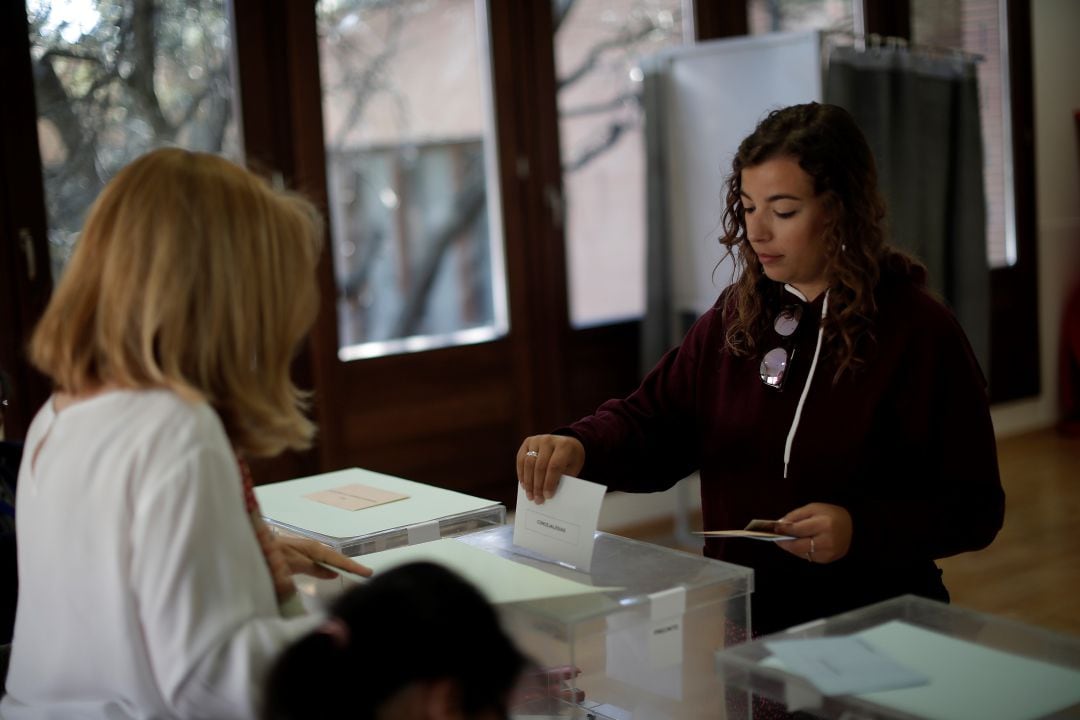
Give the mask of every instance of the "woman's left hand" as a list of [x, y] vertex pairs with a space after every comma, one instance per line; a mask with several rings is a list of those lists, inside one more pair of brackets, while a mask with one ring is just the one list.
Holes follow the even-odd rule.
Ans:
[[354, 561], [315, 540], [279, 535], [275, 538], [292, 574], [304, 574], [323, 579], [337, 578], [337, 573], [319, 564], [323, 563], [363, 577], [371, 577], [373, 570]]
[[778, 521], [776, 532], [794, 536], [799, 539], [775, 543], [781, 548], [795, 555], [815, 563], [829, 563], [843, 558], [849, 551], [852, 539], [853, 527], [851, 515], [845, 508], [835, 505], [820, 503], [811, 503], [789, 512]]

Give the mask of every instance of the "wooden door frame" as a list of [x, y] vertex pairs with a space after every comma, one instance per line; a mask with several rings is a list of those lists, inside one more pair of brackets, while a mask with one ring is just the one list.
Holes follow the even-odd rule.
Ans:
[[[304, 355], [316, 391], [316, 417], [321, 429], [317, 451], [306, 459], [323, 471], [356, 464], [437, 484], [460, 484], [467, 469], [461, 451], [443, 437], [427, 437], [422, 447], [405, 447], [395, 438], [412, 436], [423, 423], [445, 428], [457, 423], [478, 428], [476, 442], [500, 446], [473, 448], [478, 473], [487, 478], [487, 492], [507, 501], [513, 490], [513, 457], [518, 437], [552, 426], [565, 417], [566, 310], [565, 261], [561, 234], [551, 224], [542, 189], [560, 182], [557, 144], [543, 141], [543, 124], [556, 122], [552, 47], [539, 41], [551, 21], [550, 6], [534, 1], [519, 3], [486, 3], [495, 111], [510, 328], [506, 337], [488, 343], [344, 363], [337, 357], [336, 286], [328, 252], [319, 268], [322, 308]], [[235, 0], [245, 22], [236, 24], [246, 151], [314, 201], [324, 213], [328, 210], [315, 13], [310, 1], [290, 0], [271, 9], [256, 0]], [[436, 374], [459, 379], [452, 391], [442, 387]], [[364, 412], [365, 405], [383, 409], [377, 420]], [[363, 418], [360, 429], [344, 418]], [[438, 470], [438, 458], [443, 456], [445, 471]]]
[[[544, 198], [562, 196], [550, 1], [524, 0], [515, 3], [487, 2], [499, 149], [499, 182], [504, 208], [510, 334], [481, 355], [480, 371], [507, 365], [513, 395], [491, 410], [514, 416], [508, 435], [518, 438], [566, 423], [608, 398], [631, 391], [638, 381], [640, 322], [632, 321], [574, 331], [568, 321], [564, 238]], [[24, 352], [30, 331], [46, 305], [53, 286], [48, 268], [48, 243], [25, 10], [20, 3], [4, 3], [0, 25], [8, 97], [20, 99], [0, 107], [3, 202], [0, 230], [0, 317], [4, 318], [0, 362], [11, 377], [16, 392], [6, 413], [6, 435], [19, 438], [50, 391], [48, 381], [29, 367]], [[310, 159], [322, 156], [322, 129], [317, 118], [301, 110], [319, 102], [318, 64], [313, 11], [309, 0], [264, 3], [259, 0], [233, 0], [236, 64], [244, 144], [251, 165], [278, 174], [326, 208], [324, 165]], [[1016, 223], [1018, 258], [1016, 266], [992, 270], [991, 394], [996, 403], [1039, 393], [1033, 110], [1030, 23], [1030, 0], [1010, 0], [1005, 24], [1009, 32]], [[274, 480], [329, 469], [351, 460], [342, 427], [335, 427], [327, 393], [335, 388], [336, 343], [310, 342], [296, 363], [296, 378], [303, 387], [321, 386], [314, 413], [324, 432], [315, 450], [274, 461], [261, 479]], [[697, 40], [747, 33], [746, 3], [716, 4], [699, 0], [692, 5]], [[869, 32], [910, 35], [910, 0], [863, 0]], [[327, 257], [320, 269], [324, 306], [314, 337], [336, 337], [332, 271]], [[369, 364], [377, 378], [391, 375], [390, 364], [403, 363], [405, 374], [418, 372], [420, 362], [399, 356]], [[30, 279], [19, 229], [27, 228], [39, 272]], [[466, 366], [468, 353], [448, 348], [437, 356], [450, 367]]]
[[12, 394], [4, 414], [4, 437], [22, 439], [33, 416], [51, 392], [50, 382], [28, 364], [26, 350], [33, 328], [44, 309], [52, 292], [52, 284], [41, 163], [38, 147], [37, 119], [27, 19], [23, 3], [5, 2], [0, 9], [0, 67], [4, 68], [6, 99], [0, 106], [0, 211], [0, 327], [0, 365], [11, 380]]

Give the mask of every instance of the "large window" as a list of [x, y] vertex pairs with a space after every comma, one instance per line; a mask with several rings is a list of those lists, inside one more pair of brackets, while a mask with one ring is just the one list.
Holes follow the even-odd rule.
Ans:
[[851, 0], [748, 0], [748, 16], [749, 26], [752, 34], [819, 29], [823, 30], [852, 32], [854, 28], [855, 1]]
[[[147, 150], [165, 143], [249, 158], [268, 177], [306, 193], [327, 212], [330, 232], [326, 261], [319, 269], [323, 303], [307, 349], [297, 358], [297, 381], [314, 389], [319, 445], [295, 464], [276, 460], [260, 480], [355, 465], [509, 500], [514, 493], [512, 455], [522, 437], [565, 423], [607, 398], [629, 393], [639, 380], [640, 317], [644, 303], [645, 212], [640, 60], [682, 43], [755, 32], [817, 28], [907, 36], [926, 44], [957, 46], [986, 56], [979, 72], [994, 74], [993, 48], [1007, 44], [991, 33], [1007, 26], [1010, 85], [997, 101], [984, 89], [985, 120], [1012, 101], [1012, 117], [1002, 114], [1001, 139], [1015, 138], [1013, 178], [1002, 161], [1004, 230], [990, 233], [1008, 239], [1008, 202], [1015, 197], [1017, 264], [992, 269], [996, 400], [1037, 393], [1038, 360], [1021, 362], [1013, 348], [1034, 346], [1033, 177], [1031, 169], [1029, 9], [1025, 1], [803, 0], [319, 0], [312, 2], [249, 0], [16, 0], [0, 4], [0, 35], [7, 96], [0, 108], [0, 194], [0, 363], [14, 380], [7, 431], [19, 438], [50, 388], [27, 364], [23, 351], [95, 195], [122, 165]], [[1009, 19], [976, 18], [976, 5], [1005, 7]]]
[[644, 311], [646, 211], [645, 155], [643, 135], [642, 78], [639, 59], [685, 41], [682, 0], [577, 0], [572, 3], [553, 1], [560, 137], [565, 201], [565, 220], [571, 324], [577, 327], [640, 317]]
[[240, 154], [232, 96], [231, 39], [224, 0], [160, 0], [155, 4], [133, 0], [28, 0], [27, 10], [38, 115], [39, 146], [44, 176], [51, 264], [54, 277], [58, 276], [69, 257], [89, 205], [112, 176], [130, 160], [157, 146], [173, 145], [235, 156]]
[[317, 4], [327, 174], [337, 299], [339, 357], [346, 360], [488, 340], [504, 334], [507, 328], [497, 187], [491, 180], [494, 157], [486, 48], [472, 0], [403, 0], [389, 4], [355, 0], [323, 0]]
[[984, 180], [987, 203], [987, 251], [991, 268], [1016, 264], [1017, 258], [1014, 209], [1012, 195], [1012, 152], [1008, 74], [1008, 59], [1002, 29], [1001, 0], [912, 0], [912, 41], [919, 44], [943, 49], [954, 48], [977, 54], [981, 58], [977, 66], [984, 159]]

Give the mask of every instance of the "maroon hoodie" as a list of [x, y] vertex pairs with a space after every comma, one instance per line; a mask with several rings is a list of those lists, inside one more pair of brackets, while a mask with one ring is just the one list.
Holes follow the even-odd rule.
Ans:
[[849, 555], [831, 564], [810, 563], [768, 543], [743, 539], [706, 541], [705, 555], [755, 569], [752, 625], [757, 635], [906, 593], [949, 600], [934, 559], [987, 546], [1003, 523], [1004, 503], [984, 379], [965, 336], [950, 311], [926, 291], [919, 276], [885, 268], [876, 293], [878, 309], [864, 366], [833, 383], [837, 365], [823, 348], [794, 435], [786, 479], [784, 475], [785, 444], [814, 357], [824, 294], [808, 304], [790, 293], [786, 300], [803, 306], [802, 320], [792, 338], [795, 348], [782, 392], [765, 386], [759, 378], [760, 355], [737, 358], [723, 347], [730, 289], [691, 328], [681, 346], [667, 353], [630, 397], [606, 402], [594, 414], [555, 432], [580, 438], [587, 452], [581, 477], [627, 492], [652, 492], [666, 489], [694, 471], [699, 471], [705, 529], [739, 529], [755, 518], [775, 519], [811, 501], [841, 505], [851, 513], [854, 531]]

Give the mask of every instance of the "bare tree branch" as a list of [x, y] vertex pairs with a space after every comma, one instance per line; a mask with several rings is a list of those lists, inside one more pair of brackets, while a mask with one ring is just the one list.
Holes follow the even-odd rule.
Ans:
[[647, 20], [640, 27], [626, 30], [612, 38], [597, 44], [592, 48], [584, 61], [574, 70], [558, 80], [558, 89], [560, 90], [573, 84], [593, 70], [599, 62], [601, 57], [609, 51], [623, 49], [642, 40], [660, 27], [651, 20]]
[[366, 236], [367, 242], [356, 244], [363, 250], [360, 258], [354, 263], [352, 271], [340, 285], [339, 296], [350, 299], [360, 297], [367, 286], [372, 271], [375, 265], [374, 259], [385, 244], [385, 234], [381, 231], [373, 231]]
[[56, 128], [68, 153], [76, 152], [83, 144], [85, 140], [81, 123], [73, 109], [71, 100], [49, 57], [44, 56], [33, 65], [39, 115], [51, 121]]
[[560, 118], [580, 117], [608, 112], [622, 108], [631, 103], [636, 107], [641, 107], [641, 98], [639, 94], [632, 91], [628, 91], [610, 100], [604, 102], [591, 104], [560, 110]]
[[51, 59], [53, 57], [58, 57], [88, 62], [100, 66], [104, 64], [99, 56], [66, 48], [50, 48], [41, 56], [41, 60]]
[[577, 158], [568, 162], [563, 165], [563, 172], [569, 174], [579, 170], [615, 145], [627, 130], [631, 129], [634, 123], [625, 121], [623, 122], [613, 122], [607, 127], [606, 132], [600, 140], [594, 143], [579, 154]]
[[553, 20], [553, 34], [557, 34], [564, 21], [574, 7], [575, 0], [552, 0]]
[[223, 92], [219, 84], [226, 83], [228, 78], [224, 68], [219, 68], [220, 76], [215, 76], [189, 104], [179, 128], [190, 128], [186, 143], [194, 149], [217, 153], [223, 146], [225, 133], [232, 114], [232, 105], [228, 92]]
[[477, 160], [470, 169], [455, 200], [454, 209], [446, 223], [437, 231], [426, 245], [427, 251], [420, 263], [416, 275], [417, 279], [410, 288], [395, 328], [393, 337], [407, 337], [418, 334], [436, 277], [449, 249], [460, 236], [477, 221], [486, 204], [486, 189], [483, 177], [483, 163]]
[[398, 4], [390, 3], [386, 7], [393, 7], [395, 11], [382, 49], [363, 70], [358, 77], [348, 75], [343, 84], [353, 90], [352, 101], [333, 143], [334, 146], [340, 147], [361, 116], [369, 100], [380, 90], [385, 89], [384, 72], [389, 62], [397, 53], [405, 18], [405, 9]]
[[[564, 164], [563, 169], [566, 173], [576, 172], [616, 145], [626, 132], [640, 125], [643, 107], [640, 93], [634, 90], [629, 90], [607, 101], [560, 109], [560, 119], [583, 117], [611, 112], [633, 105], [632, 116], [621, 119], [613, 119], [600, 139], [591, 143], [573, 159]], [[678, 27], [680, 13], [674, 12], [670, 23], [648, 13], [635, 25], [629, 25], [608, 39], [594, 45], [583, 62], [574, 70], [559, 80], [557, 88], [561, 91], [581, 80], [598, 67], [605, 54], [614, 51], [633, 52], [635, 46], [657, 33], [665, 33], [669, 27]]]
[[[39, 116], [57, 132], [58, 141], [47, 149], [61, 154], [44, 168], [50, 239], [61, 256], [67, 253], [87, 207], [118, 167], [149, 146], [175, 140], [181, 131], [187, 145], [213, 151], [220, 151], [232, 111], [227, 67], [218, 60], [221, 52], [205, 28], [224, 19], [209, 0], [126, 0], [116, 3], [98, 3], [98, 23], [71, 43], [65, 37], [71, 27], [57, 21], [51, 5], [45, 4], [28, 11]], [[160, 68], [172, 74], [187, 69], [195, 58], [200, 65], [212, 68], [203, 82], [160, 88]], [[202, 52], [189, 52], [184, 42], [192, 27], [192, 16], [202, 25]], [[176, 95], [182, 106], [168, 116], [163, 101]], [[180, 115], [180, 123], [170, 123], [169, 116]]]
[[131, 21], [133, 41], [133, 65], [128, 81], [130, 87], [158, 137], [171, 140], [175, 135], [176, 128], [171, 125], [163, 113], [154, 82], [156, 72], [156, 24], [157, 8], [154, 0], [134, 0]]
[[[84, 123], [75, 111], [76, 103], [64, 86], [51, 61], [44, 57], [33, 64], [40, 117], [51, 122], [59, 135], [66, 160], [56, 168], [44, 168], [50, 190], [46, 198], [50, 209], [50, 222], [58, 227], [73, 228], [78, 227], [84, 207], [104, 187], [96, 166], [96, 134], [88, 123]], [[86, 197], [88, 201], [72, 202], [71, 197]]]

